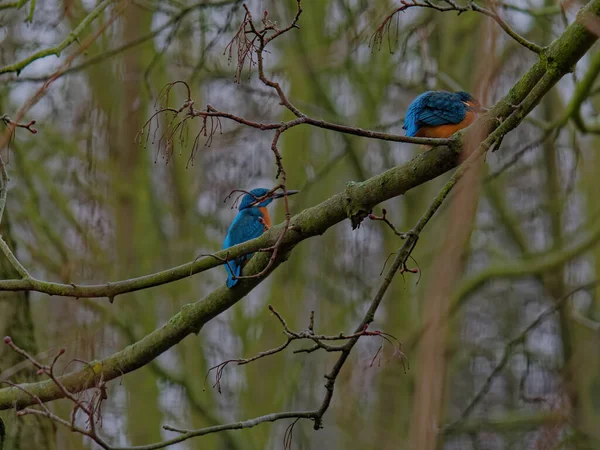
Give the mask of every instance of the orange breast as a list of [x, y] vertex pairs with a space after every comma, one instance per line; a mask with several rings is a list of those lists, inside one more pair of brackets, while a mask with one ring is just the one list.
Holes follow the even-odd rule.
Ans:
[[473, 123], [476, 118], [476, 114], [472, 111], [468, 111], [466, 114], [464, 120], [457, 124], [450, 124], [433, 127], [423, 127], [419, 129], [415, 136], [419, 137], [438, 138], [448, 138], [452, 135], [459, 130], [467, 127]]
[[268, 227], [271, 227], [271, 221], [269, 213], [267, 208], [265, 207], [260, 207], [259, 210], [260, 210], [264, 221]]

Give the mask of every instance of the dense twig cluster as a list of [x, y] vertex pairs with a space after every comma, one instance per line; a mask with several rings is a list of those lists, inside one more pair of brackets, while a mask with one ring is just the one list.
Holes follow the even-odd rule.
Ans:
[[[101, 370], [94, 386], [89, 386], [86, 390], [76, 394], [71, 393], [56, 374], [55, 370], [58, 360], [66, 351], [61, 348], [53, 358], [50, 365], [42, 364], [24, 350], [16, 345], [10, 337], [6, 336], [3, 342], [35, 367], [38, 375], [45, 375], [62, 391], [64, 395], [73, 405], [70, 416], [68, 421], [53, 413], [38, 396], [32, 394], [26, 389], [8, 381], [3, 382], [15, 387], [33, 398], [40, 409], [28, 407], [20, 409], [17, 403], [17, 416], [35, 415], [45, 417], [56, 423], [64, 426], [75, 432], [79, 433], [92, 439], [102, 447], [106, 449], [110, 448], [106, 442], [97, 434], [97, 427], [102, 427], [102, 403], [108, 398], [106, 385]], [[76, 424], [80, 411], [84, 416], [85, 429]], [[71, 362], [81, 362], [94, 374], [96, 369], [87, 362], [76, 359]]]
[[240, 83], [241, 75], [247, 61], [248, 67], [248, 73], [250, 76], [251, 68], [256, 65], [255, 55], [258, 48], [256, 43], [258, 36], [255, 34], [250, 37], [251, 33], [250, 27], [252, 24], [252, 18], [245, 4], [245, 15], [235, 35], [227, 45], [224, 52], [228, 54], [229, 63], [233, 61], [233, 55], [234, 47], [237, 47], [236, 56], [236, 66], [235, 79], [237, 83]]
[[[368, 324], [365, 324], [362, 330], [349, 335], [341, 333], [337, 335], [329, 335], [315, 334], [314, 329], [314, 311], [311, 311], [309, 326], [303, 331], [296, 332], [290, 329], [281, 315], [274, 309], [272, 305], [269, 305], [269, 309], [279, 321], [283, 328], [283, 332], [287, 339], [284, 343], [277, 347], [260, 353], [252, 357], [244, 359], [232, 359], [224, 361], [210, 368], [207, 373], [205, 378], [205, 382], [212, 371], [215, 371], [215, 382], [212, 386], [221, 394], [221, 382], [224, 370], [229, 364], [244, 365], [265, 357], [279, 353], [286, 349], [292, 342], [300, 340], [308, 340], [314, 342], [314, 346], [295, 350], [294, 353], [311, 353], [316, 350], [320, 349], [330, 352], [342, 352], [346, 349], [346, 345], [334, 345], [328, 344], [322, 341], [340, 341], [357, 339], [364, 336], [379, 337], [392, 346], [393, 350], [393, 356], [397, 356], [404, 362], [406, 357], [402, 351], [400, 341], [392, 335], [379, 330], [371, 331], [368, 330]], [[380, 354], [383, 344], [377, 351], [372, 361], [371, 366]]]

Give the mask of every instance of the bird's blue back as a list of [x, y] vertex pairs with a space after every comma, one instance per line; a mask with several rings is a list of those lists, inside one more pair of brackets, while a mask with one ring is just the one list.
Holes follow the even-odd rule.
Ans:
[[[222, 248], [226, 249], [233, 246], [256, 238], [263, 234], [264, 230], [264, 226], [259, 219], [263, 216], [260, 207], [266, 207], [272, 200], [271, 198], [267, 199], [255, 206], [250, 206], [255, 200], [267, 194], [269, 190], [262, 188], [258, 188], [251, 191], [251, 195], [247, 193], [243, 198], [240, 204], [240, 210], [229, 228]], [[230, 261], [225, 266], [228, 274], [227, 285], [230, 288], [236, 285], [238, 280], [233, 278], [233, 275], [240, 276], [242, 268], [245, 262], [251, 258], [253, 254], [248, 254]]]
[[407, 111], [403, 127], [406, 131], [406, 136], [415, 136], [421, 127], [427, 126], [432, 127], [450, 124], [458, 124], [464, 119], [468, 108], [464, 102], [471, 99], [470, 95], [462, 92], [455, 93], [444, 91], [428, 91], [416, 97], [410, 105]]

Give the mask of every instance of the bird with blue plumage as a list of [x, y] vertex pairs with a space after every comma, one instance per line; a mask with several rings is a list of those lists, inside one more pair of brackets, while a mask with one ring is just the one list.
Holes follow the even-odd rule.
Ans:
[[486, 111], [473, 96], [463, 91], [456, 92], [440, 91], [428, 91], [417, 96], [409, 106], [405, 118], [403, 128], [406, 132], [407, 137], [448, 138], [459, 130], [467, 127], [473, 123], [479, 113]]
[[[262, 235], [271, 225], [271, 220], [267, 207], [275, 199], [282, 198], [286, 195], [293, 195], [299, 192], [295, 190], [287, 190], [286, 194], [282, 193], [275, 193], [268, 189], [264, 188], [257, 188], [251, 190], [243, 196], [238, 208], [238, 213], [229, 228], [222, 248], [226, 249], [236, 245], [256, 238]], [[241, 275], [243, 267], [254, 254], [248, 254], [226, 262], [225, 266], [228, 276], [227, 281], [227, 285], [230, 289], [237, 284]]]

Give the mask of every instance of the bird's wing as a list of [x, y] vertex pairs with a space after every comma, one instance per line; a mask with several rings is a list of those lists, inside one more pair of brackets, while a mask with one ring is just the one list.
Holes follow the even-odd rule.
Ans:
[[[258, 221], [258, 217], [240, 212], [230, 227], [223, 245], [223, 249], [225, 249], [258, 237], [264, 232], [264, 226]], [[241, 268], [245, 262], [251, 258], [253, 254], [249, 254], [237, 258], [228, 262], [225, 266], [228, 275], [227, 286], [231, 288], [238, 282], [232, 275], [239, 276], [241, 272]]]
[[466, 107], [462, 101], [453, 94], [444, 92], [442, 93], [435, 93], [424, 100], [422, 108], [419, 112], [417, 118], [417, 123], [421, 126], [438, 126], [448, 124], [459, 124], [465, 117], [466, 111]]
[[258, 220], [257, 216], [249, 214], [240, 213], [236, 218], [230, 227], [228, 233], [229, 244], [228, 247], [253, 239], [262, 235], [264, 231], [264, 227]]
[[[264, 226], [259, 222], [257, 217], [249, 214], [239, 213], [229, 229], [223, 247], [224, 249], [258, 237], [264, 233]], [[253, 255], [246, 255], [236, 259], [238, 260], [239, 265], [249, 258]]]

